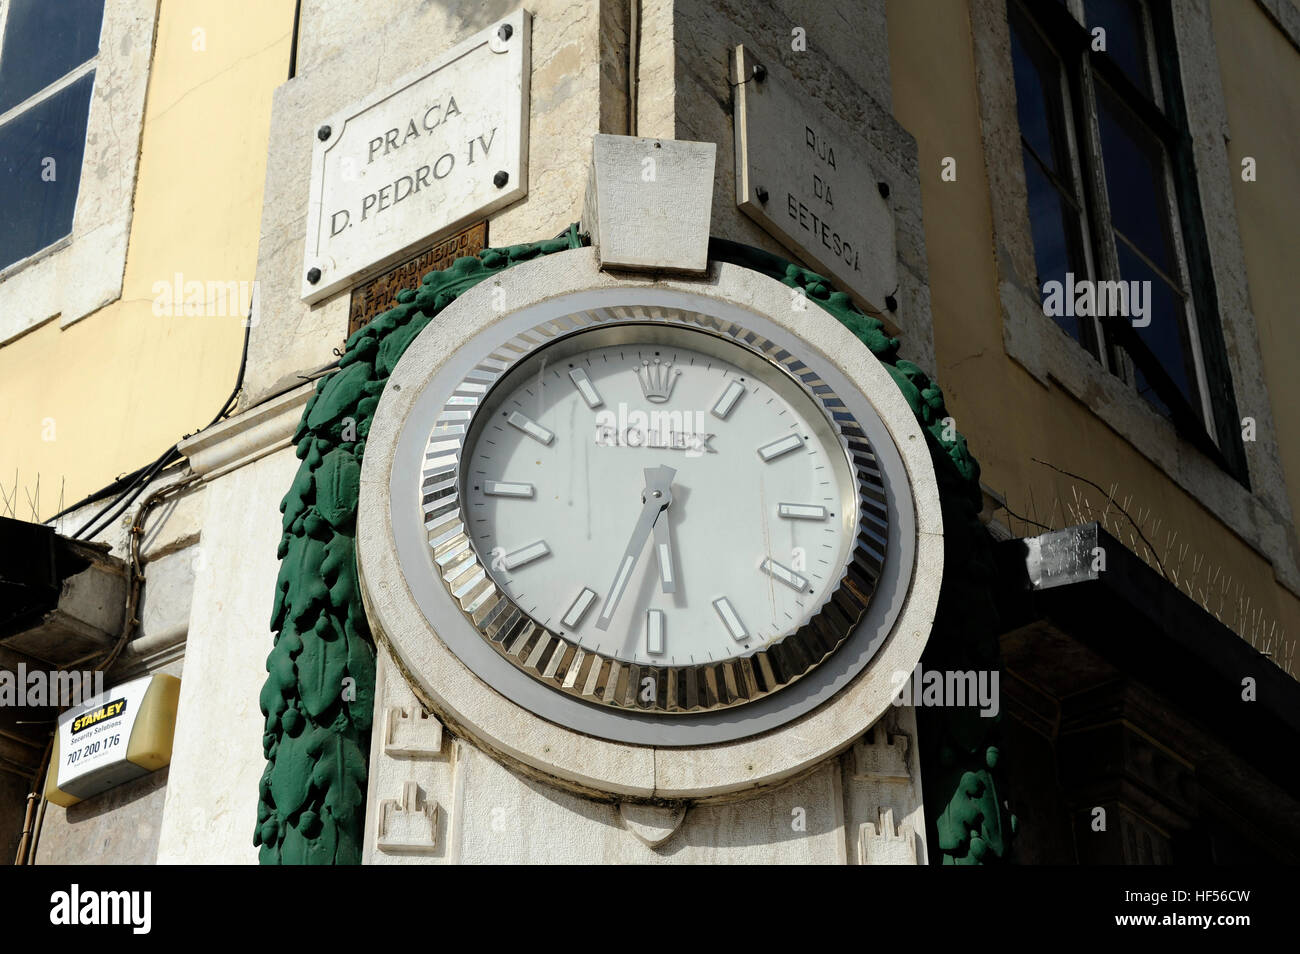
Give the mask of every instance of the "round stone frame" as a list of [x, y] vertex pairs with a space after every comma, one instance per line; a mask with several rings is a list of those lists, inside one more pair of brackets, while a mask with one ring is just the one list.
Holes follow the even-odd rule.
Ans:
[[[582, 248], [517, 265], [464, 293], [413, 341], [391, 376], [369, 432], [361, 480], [356, 544], [363, 596], [376, 640], [388, 650], [419, 699], [457, 732], [525, 771], [585, 793], [636, 799], [695, 799], [717, 797], [791, 778], [849, 746], [887, 710], [902, 678], [914, 669], [930, 632], [942, 577], [943, 543], [938, 491], [923, 432], [887, 370], [840, 323], [779, 282], [740, 266], [716, 262], [702, 279], [614, 277], [598, 270], [592, 248]], [[447, 398], [428, 386], [439, 373], [459, 380], [471, 363], [461, 347], [483, 334], [477, 355], [551, 315], [628, 303], [632, 300], [729, 317], [801, 353], [846, 400], [866, 429], [889, 480], [891, 545], [874, 599], [854, 634], [831, 659], [845, 663], [836, 674], [827, 663], [785, 690], [736, 709], [674, 719], [605, 709], [599, 716], [632, 721], [613, 725], [582, 715], [595, 707], [547, 688], [504, 660], [484, 642], [436, 577], [419, 511], [418, 474], [432, 422]], [[488, 671], [465, 645], [464, 634], [526, 684], [502, 686], [477, 674]], [[419, 558], [428, 571], [410, 581], [401, 568]], [[493, 306], [502, 300], [512, 305], [504, 312]]]
[[[887, 495], [872, 444], [838, 394], [807, 364], [776, 344], [742, 326], [707, 315], [667, 308], [646, 309], [634, 305], [557, 317], [520, 332], [481, 360], [454, 386], [434, 422], [426, 445], [419, 489], [424, 527], [437, 573], [466, 617], [498, 653], [551, 688], [596, 704], [667, 715], [721, 709], [750, 703], [797, 681], [837, 650], [850, 635], [867, 609], [888, 550]], [[501, 588], [467, 534], [463, 507], [463, 449], [496, 385], [535, 353], [555, 343], [612, 326], [681, 329], [732, 344], [784, 376], [817, 406], [838, 443], [855, 490], [843, 499], [856, 515], [852, 542], [834, 588], [824, 595], [803, 624], [764, 647], [719, 661], [680, 666], [642, 665], [584, 648], [559, 628], [552, 630], [530, 618]], [[644, 693], [647, 678], [656, 691]]]

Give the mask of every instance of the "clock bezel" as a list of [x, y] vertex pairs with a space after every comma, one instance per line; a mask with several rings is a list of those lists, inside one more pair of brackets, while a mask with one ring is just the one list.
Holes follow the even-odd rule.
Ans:
[[[870, 439], [835, 389], [804, 360], [745, 325], [700, 311], [630, 304], [620, 308], [597, 308], [551, 318], [523, 330], [481, 358], [451, 390], [429, 433], [420, 478], [420, 505], [435, 571], [466, 618], [497, 653], [547, 687], [597, 705], [663, 716], [719, 711], [749, 704], [786, 688], [821, 665], [843, 645], [865, 614], [886, 559], [889, 529], [887, 493]], [[812, 403], [843, 457], [853, 493], [842, 493], [841, 506], [851, 506], [853, 535], [836, 578], [802, 623], [772, 642], [726, 659], [690, 665], [653, 665], [626, 660], [582, 646], [566, 634], [531, 617], [498, 583], [466, 528], [462, 458], [498, 388], [541, 353], [596, 348], [644, 339], [675, 340], [680, 347], [699, 348], [736, 363], [743, 363], [727, 349], [738, 349], [754, 372], [773, 371]], [[574, 344], [595, 337], [593, 345]]]

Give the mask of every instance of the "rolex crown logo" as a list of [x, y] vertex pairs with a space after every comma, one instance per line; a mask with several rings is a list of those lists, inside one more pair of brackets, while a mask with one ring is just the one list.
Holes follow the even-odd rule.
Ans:
[[635, 370], [645, 398], [652, 403], [664, 403], [669, 400], [674, 384], [681, 370], [673, 367], [671, 362], [662, 362], [657, 358], [652, 361], [642, 360], [641, 365]]

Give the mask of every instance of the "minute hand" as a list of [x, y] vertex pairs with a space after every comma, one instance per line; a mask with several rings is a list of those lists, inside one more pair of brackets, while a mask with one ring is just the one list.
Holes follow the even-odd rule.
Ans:
[[643, 499], [644, 503], [624, 554], [620, 560], [604, 606], [596, 624], [598, 629], [607, 630], [641, 552], [654, 527], [656, 521], [672, 500], [670, 486], [676, 470], [666, 467], [648, 468], [644, 471], [646, 483]]

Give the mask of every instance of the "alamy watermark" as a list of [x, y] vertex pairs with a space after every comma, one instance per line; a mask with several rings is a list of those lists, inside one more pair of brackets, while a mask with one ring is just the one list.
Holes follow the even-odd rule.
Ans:
[[1086, 279], [1076, 280], [1073, 272], [1066, 272], [1064, 282], [1054, 280], [1046, 282], [1042, 289], [1044, 314], [1050, 317], [1091, 317], [1104, 318], [1113, 317], [1128, 318], [1134, 328], [1143, 328], [1151, 323], [1151, 281], [1094, 281]]
[[1000, 673], [996, 670], [924, 670], [919, 662], [912, 672], [896, 671], [891, 674], [891, 685], [895, 693], [893, 704], [897, 706], [910, 705], [920, 707], [979, 707], [981, 717], [995, 718], [1000, 710], [999, 693]]
[[149, 934], [151, 930], [152, 893], [148, 890], [83, 890], [79, 884], [73, 883], [67, 891], [56, 891], [51, 894], [50, 924], [58, 926], [128, 926], [135, 935]]
[[258, 281], [220, 281], [188, 279], [178, 271], [171, 280], [161, 280], [153, 283], [151, 290], [154, 294], [152, 309], [154, 316], [221, 317], [238, 317], [248, 320], [258, 291]]
[[86, 703], [105, 692], [104, 672], [100, 671], [64, 671], [28, 670], [26, 663], [19, 663], [15, 671], [0, 669], [0, 707], [75, 707]]

